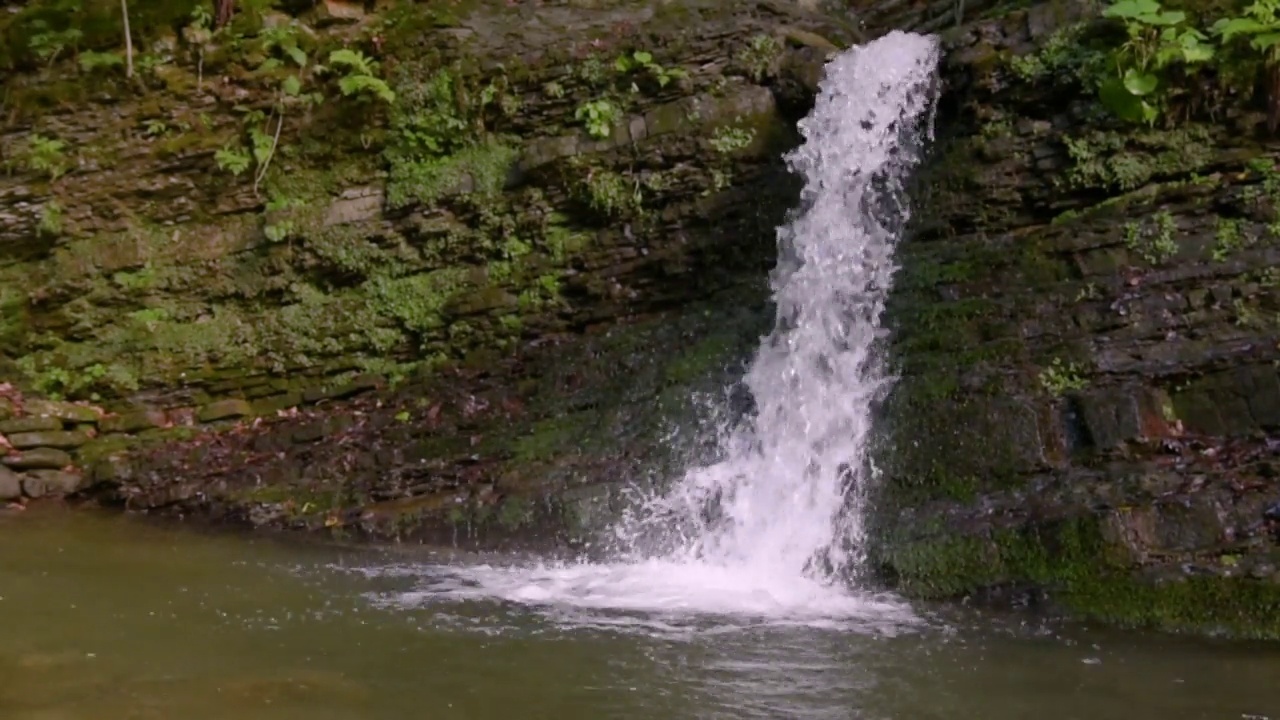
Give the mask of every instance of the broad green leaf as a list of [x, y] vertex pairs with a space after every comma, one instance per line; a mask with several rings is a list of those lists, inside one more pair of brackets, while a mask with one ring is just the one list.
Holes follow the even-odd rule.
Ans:
[[649, 65], [652, 61], [652, 55], [646, 51], [637, 51], [632, 55], [636, 61], [643, 65]]
[[1143, 73], [1134, 68], [1130, 68], [1125, 74], [1123, 80], [1123, 86], [1129, 93], [1137, 97], [1148, 95], [1155, 90], [1158, 84], [1158, 79], [1155, 75], [1148, 73]]
[[1105, 17], [1136, 18], [1142, 15], [1159, 12], [1160, 6], [1156, 0], [1122, 0], [1106, 8], [1102, 13]]
[[1247, 18], [1234, 18], [1228, 19], [1224, 18], [1216, 22], [1211, 26], [1210, 31], [1215, 34], [1220, 35], [1223, 41], [1229, 41], [1232, 37], [1242, 34], [1255, 34], [1267, 30], [1267, 26], [1253, 19]]
[[1256, 36], [1250, 44], [1255, 48], [1264, 51], [1274, 47], [1280, 43], [1280, 32], [1273, 31]]
[[1189, 38], [1184, 35], [1182, 43], [1184, 61], [1189, 64], [1204, 62], [1208, 61], [1214, 57], [1214, 49], [1212, 45], [1205, 44], [1194, 38]]
[[283, 80], [282, 84], [282, 88], [286, 95], [293, 96], [297, 96], [301, 90], [301, 80], [295, 75], [290, 75]]
[[305, 52], [295, 44], [286, 50], [289, 55], [299, 67], [305, 67], [307, 62], [307, 56]]
[[1143, 16], [1138, 18], [1152, 25], [1165, 26], [1170, 26], [1179, 24], [1185, 21], [1186, 17], [1185, 13], [1181, 11], [1163, 11], [1161, 12]]
[[1119, 78], [1111, 78], [1102, 85], [1099, 90], [1099, 98], [1103, 105], [1112, 113], [1121, 119], [1131, 122], [1142, 122], [1145, 118], [1144, 109], [1142, 101], [1127, 90]]
[[1159, 109], [1155, 106], [1150, 104], [1145, 101], [1141, 101], [1141, 107], [1144, 121], [1149, 125], [1153, 125], [1159, 114]]

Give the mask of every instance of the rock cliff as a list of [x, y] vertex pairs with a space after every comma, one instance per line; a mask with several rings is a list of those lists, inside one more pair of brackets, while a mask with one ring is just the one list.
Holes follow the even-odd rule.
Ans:
[[[1124, 24], [1089, 3], [1045, 3], [1015, 10], [974, 8], [963, 24], [944, 29], [947, 47], [938, 141], [915, 198], [922, 218], [903, 248], [892, 313], [893, 346], [902, 381], [886, 404], [880, 568], [911, 594], [938, 597], [973, 595], [1040, 603], [1120, 623], [1270, 637], [1280, 636], [1280, 481], [1276, 480], [1280, 448], [1280, 291], [1276, 141], [1268, 126], [1266, 93], [1231, 82], [1229, 48], [1214, 68], [1164, 78], [1163, 115], [1148, 122], [1124, 121], [1102, 103], [1126, 34]], [[1188, 17], [1211, 22], [1218, 10], [1191, 4]]]
[[557, 499], [570, 483], [619, 476], [633, 452], [656, 447], [666, 419], [689, 410], [688, 390], [744, 354], [759, 329], [774, 232], [795, 195], [779, 154], [791, 145], [825, 57], [859, 37], [855, 24], [790, 3], [557, 2], [283, 3], [242, 2], [231, 24], [214, 32], [204, 3], [177, 3], [134, 13], [131, 78], [116, 4], [49, 0], [5, 15], [8, 65], [0, 141], [9, 175], [0, 179], [0, 373], [20, 389], [0, 427], [14, 442], [5, 463], [27, 472], [58, 472], [63, 487], [131, 507], [397, 537], [474, 529], [497, 516], [510, 531], [544, 510], [564, 521]]

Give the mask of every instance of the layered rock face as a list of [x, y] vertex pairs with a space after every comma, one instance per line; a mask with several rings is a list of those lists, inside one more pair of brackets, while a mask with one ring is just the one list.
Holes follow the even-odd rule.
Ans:
[[1250, 93], [1205, 103], [1151, 125], [1123, 122], [1104, 110], [1091, 86], [1090, 50], [1124, 43], [1124, 29], [1085, 5], [1048, 3], [1010, 12], [974, 9], [980, 17], [948, 31], [938, 143], [915, 198], [921, 222], [903, 248], [891, 321], [902, 381], [886, 405], [880, 570], [911, 594], [939, 597], [973, 594], [1048, 602], [1089, 616], [1119, 622], [1273, 637], [1280, 634], [1280, 436], [1280, 272], [1276, 212], [1280, 182], [1274, 138]]
[[[744, 354], [759, 332], [775, 230], [796, 192], [781, 162], [827, 54], [857, 38], [854, 26], [788, 3], [386, 3], [284, 3], [294, 16], [246, 1], [230, 25], [214, 33], [200, 2], [141, 8], [133, 14], [134, 75], [126, 78], [117, 4], [87, 2], [75, 13], [53, 0], [6, 14], [8, 76], [0, 140], [9, 173], [0, 182], [0, 374], [32, 397], [77, 401], [100, 409], [92, 439], [66, 449], [90, 494], [139, 508], [208, 513], [290, 526], [368, 529], [381, 536], [410, 536], [434, 517], [448, 533], [498, 514], [517, 527], [574, 479], [618, 478], [635, 448], [659, 447], [666, 417], [685, 412], [695, 379], [718, 388], [717, 370]], [[31, 463], [32, 447], [15, 448], [11, 461]], [[500, 514], [493, 508], [519, 495], [519, 507]], [[571, 470], [587, 454], [594, 473]]]

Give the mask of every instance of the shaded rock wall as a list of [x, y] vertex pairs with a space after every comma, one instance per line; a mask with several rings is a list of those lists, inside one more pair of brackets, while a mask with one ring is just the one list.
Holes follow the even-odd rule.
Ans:
[[[779, 154], [792, 144], [823, 58], [859, 35], [853, 24], [788, 3], [471, 3], [389, 3], [375, 14], [342, 2], [344, 20], [299, 7], [299, 16], [244, 11], [221, 33], [210, 36], [184, 11], [134, 18], [138, 76], [126, 80], [118, 64], [90, 68], [84, 57], [120, 51], [109, 12], [91, 2], [95, 29], [48, 61], [29, 37], [33, 19], [61, 22], [49, 2], [5, 16], [4, 34], [32, 46], [10, 45], [0, 141], [9, 175], [0, 178], [0, 371], [26, 394], [88, 403], [100, 415], [93, 439], [67, 450], [89, 494], [131, 506], [311, 527], [364, 527], [381, 536], [405, 536], [431, 517], [462, 520], [511, 494], [537, 495], [565, 484], [589, 440], [610, 469], [591, 476], [617, 478], [634, 436], [652, 440], [672, 404], [659, 402], [670, 383], [710, 378], [757, 336], [777, 226], [795, 193]], [[336, 50], [358, 51], [370, 64], [360, 73], [328, 60]], [[359, 74], [368, 91], [345, 95], [343, 81]]]
[[1086, 5], [1047, 3], [949, 30], [938, 144], [916, 197], [924, 218], [899, 255], [903, 266], [893, 302], [894, 354], [904, 378], [887, 403], [880, 570], [912, 594], [937, 597], [976, 595], [1043, 601], [1108, 621], [1273, 637], [1280, 634], [1280, 549], [1276, 532], [1280, 458], [1280, 314], [1280, 240], [1274, 224], [1280, 168], [1261, 114], [1238, 102], [1218, 116], [1152, 128], [1125, 126], [1104, 114], [1063, 56], [1086, 41], [1061, 42], [1061, 30], [1093, 16]]

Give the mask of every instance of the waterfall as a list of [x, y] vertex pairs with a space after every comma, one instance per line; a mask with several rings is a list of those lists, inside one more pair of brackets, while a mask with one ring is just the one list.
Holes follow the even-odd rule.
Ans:
[[[834, 580], [857, 568], [862, 546], [866, 491], [873, 476], [866, 453], [873, 404], [888, 384], [877, 351], [882, 333], [880, 319], [895, 271], [894, 249], [908, 215], [903, 184], [930, 135], [937, 48], [933, 37], [897, 32], [848, 51], [829, 62], [813, 112], [799, 124], [806, 141], [786, 158], [791, 169], [804, 177], [805, 184], [796, 216], [778, 231], [779, 259], [771, 281], [777, 314], [774, 331], [764, 339], [744, 380], [758, 407], [754, 417], [722, 440], [722, 458], [713, 465], [691, 470], [672, 491], [649, 502], [636, 516], [642, 525], [648, 518], [676, 516], [681, 532], [663, 551], [677, 559]], [[623, 536], [635, 530], [625, 522], [618, 529]]]
[[938, 49], [936, 37], [896, 32], [842, 53], [828, 63], [814, 109], [799, 125], [805, 141], [785, 159], [806, 183], [790, 221], [778, 230], [779, 258], [770, 281], [777, 312], [774, 330], [762, 340], [743, 382], [756, 402], [753, 416], [725, 431], [715, 463], [690, 469], [661, 494], [648, 500], [614, 526], [614, 540], [627, 550], [612, 563], [526, 567], [473, 567], [439, 572], [411, 598], [421, 600], [441, 596], [502, 599], [550, 607], [750, 614], [776, 617], [882, 615], [900, 606], [855, 592], [849, 587], [862, 559], [867, 492], [875, 477], [867, 452], [873, 409], [890, 381], [880, 362], [881, 317], [896, 267], [893, 253], [909, 214], [904, 185], [931, 136]]

